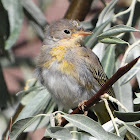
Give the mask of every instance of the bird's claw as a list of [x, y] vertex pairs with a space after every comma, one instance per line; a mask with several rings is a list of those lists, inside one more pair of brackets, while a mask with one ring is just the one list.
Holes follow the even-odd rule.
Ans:
[[81, 103], [79, 103], [78, 107], [80, 111], [81, 109], [84, 113], [84, 115], [87, 115], [88, 113], [87, 109], [86, 111], [85, 108], [86, 110], [86, 105], [84, 104], [88, 101], [86, 100], [82, 101]]

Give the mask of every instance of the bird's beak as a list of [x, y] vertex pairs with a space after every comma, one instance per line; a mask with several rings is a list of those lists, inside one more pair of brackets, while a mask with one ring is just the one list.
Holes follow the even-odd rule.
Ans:
[[72, 36], [80, 36], [78, 35], [82, 36], [85, 36], [93, 34], [91, 31], [80, 30], [80, 31], [75, 32], [77, 33], [72, 34]]

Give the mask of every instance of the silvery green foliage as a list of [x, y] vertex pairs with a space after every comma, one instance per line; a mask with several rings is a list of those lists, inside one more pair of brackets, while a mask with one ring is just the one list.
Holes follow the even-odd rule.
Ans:
[[[127, 131], [129, 131], [132, 136], [139, 140], [140, 136], [140, 130], [133, 124], [139, 123], [140, 117], [140, 112], [136, 111], [140, 108], [140, 93], [135, 93], [136, 96], [135, 99], [133, 97], [132, 86], [129, 81], [134, 77], [137, 79], [138, 85], [140, 89], [140, 60], [134, 65], [132, 69], [116, 82], [113, 87], [117, 98], [130, 112], [126, 113], [120, 108], [115, 114], [121, 121], [121, 123], [118, 121], [117, 125], [119, 129], [120, 137], [116, 135], [113, 125], [110, 123], [106, 123], [110, 127], [103, 128], [107, 125], [102, 126], [98, 123], [86, 116], [80, 115], [69, 115], [63, 112], [59, 112], [70, 124], [64, 127], [59, 127], [54, 125], [54, 122], [57, 112], [52, 114], [52, 112], [56, 111], [56, 105], [52, 100], [48, 91], [40, 87], [39, 83], [35, 81], [31, 81], [27, 83], [27, 89], [22, 91], [18, 94], [21, 98], [21, 104], [26, 105], [12, 126], [10, 136], [10, 140], [15, 140], [24, 132], [34, 131], [35, 129], [47, 126], [44, 136], [63, 140], [67, 139], [89, 140], [93, 139], [94, 140], [123, 140]], [[91, 29], [94, 34], [86, 38], [85, 45], [91, 48], [98, 56], [109, 79], [120, 67], [131, 61], [140, 55], [140, 43], [139, 39], [134, 36], [134, 32], [138, 32], [140, 31], [132, 26], [132, 22], [136, 19], [133, 18], [137, 0], [133, 0], [130, 6], [128, 11], [124, 11], [121, 9], [118, 13], [114, 12], [116, 8], [116, 4], [119, 0], [112, 0], [102, 11], [99, 16], [95, 27], [93, 27], [91, 19], [82, 25], [87, 29]], [[10, 30], [10, 35], [6, 43], [5, 48], [8, 49], [12, 47], [16, 40], [19, 33], [22, 21], [23, 15], [22, 7], [24, 7], [28, 13], [32, 16], [33, 21], [37, 21], [32, 24], [39, 36], [43, 38], [42, 26], [47, 23], [41, 11], [30, 1], [22, 1], [22, 4], [16, 0], [13, 3], [9, 0], [1, 0], [4, 7], [8, 12], [9, 19], [11, 29]], [[123, 63], [118, 56], [121, 55], [120, 49], [124, 52], [123, 59]], [[123, 22], [120, 26], [118, 23], [118, 18]], [[126, 33], [130, 35], [129, 38], [125, 39]], [[126, 22], [124, 22], [126, 15], [128, 18]], [[15, 18], [11, 19], [11, 13]], [[11, 3], [14, 4], [8, 9]], [[137, 105], [138, 109], [135, 109], [135, 105]], [[15, 2], [17, 7], [14, 7]], [[140, 23], [139, 20], [135, 23]], [[13, 12], [10, 8], [13, 8]], [[126, 13], [130, 13], [127, 16]], [[15, 24], [16, 20], [18, 24]], [[125, 47], [128, 47], [127, 51]], [[18, 9], [19, 12], [15, 11]], [[16, 17], [19, 19], [17, 21]]]

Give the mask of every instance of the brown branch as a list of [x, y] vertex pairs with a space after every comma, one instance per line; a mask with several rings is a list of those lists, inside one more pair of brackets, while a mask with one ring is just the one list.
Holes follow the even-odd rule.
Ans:
[[[126, 65], [118, 69], [118, 70], [105, 84], [99, 91], [86, 102], [84, 103], [85, 105], [85, 110], [87, 110], [92, 106], [97, 103], [100, 99], [100, 96], [104, 94], [115, 82], [127, 72], [134, 66], [140, 57], [140, 56], [138, 57]], [[82, 111], [78, 108], [77, 108], [70, 114], [82, 114]], [[63, 117], [61, 125], [64, 126], [68, 123], [67, 120], [66, 121]]]
[[10, 139], [10, 136], [12, 124], [12, 118], [11, 116], [10, 123], [9, 132], [8, 136], [8, 140]]
[[72, 0], [72, 1], [66, 13], [64, 18], [69, 19], [78, 19], [79, 21], [83, 21], [85, 18], [90, 9], [91, 5], [93, 0]]

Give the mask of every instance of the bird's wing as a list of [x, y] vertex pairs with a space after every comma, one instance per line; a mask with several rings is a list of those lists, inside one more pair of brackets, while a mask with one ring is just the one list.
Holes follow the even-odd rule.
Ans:
[[[87, 49], [88, 57], [86, 59], [86, 64], [90, 71], [92, 72], [93, 76], [101, 87], [105, 84], [108, 79], [99, 60], [97, 56], [88, 48]], [[112, 88], [110, 88], [107, 93], [112, 96], [115, 97], [115, 96], [114, 92]]]

